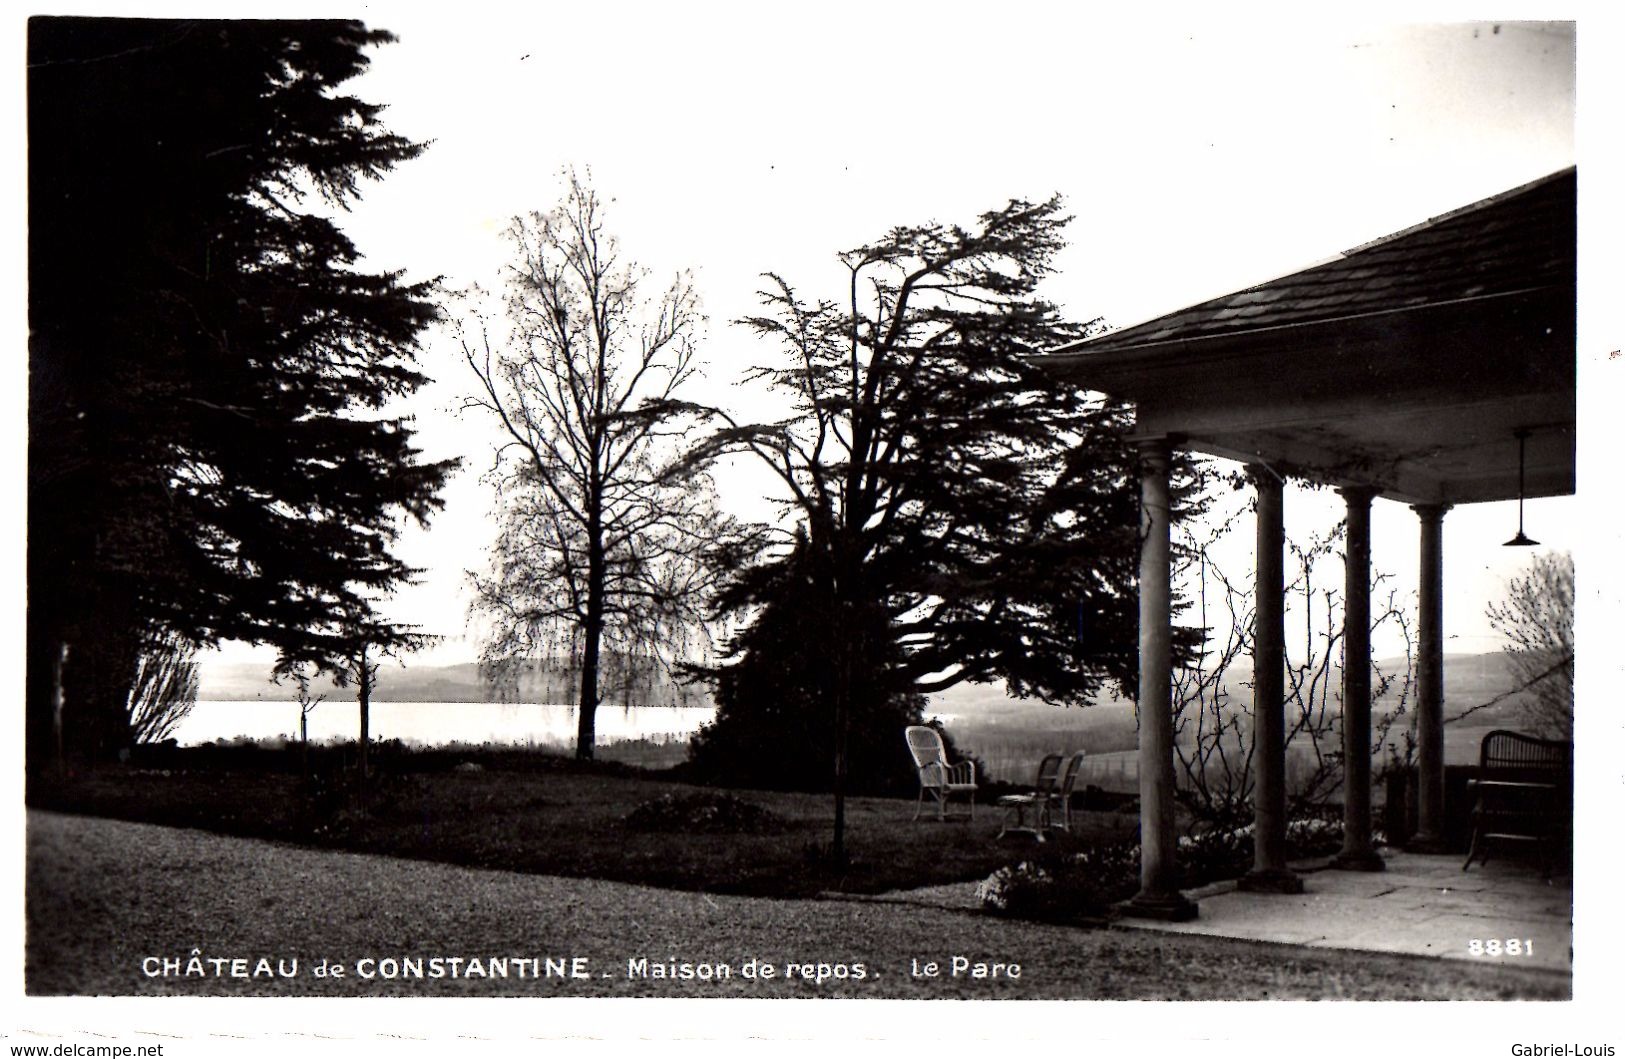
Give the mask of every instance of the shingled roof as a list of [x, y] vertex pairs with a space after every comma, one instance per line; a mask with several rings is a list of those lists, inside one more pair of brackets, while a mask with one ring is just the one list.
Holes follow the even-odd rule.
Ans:
[[1569, 169], [1356, 248], [1314, 267], [1043, 355], [1035, 360], [1064, 379], [1134, 404], [1137, 437], [1164, 437], [1185, 448], [1339, 486], [1361, 486], [1403, 503], [1453, 504], [1571, 493], [1575, 490], [1576, 173]]
[[1576, 281], [1576, 170], [1571, 168], [1351, 249], [1334, 260], [1142, 323], [1058, 349], [1054, 353], [1095, 353], [1221, 336], [1233, 336], [1264, 329], [1435, 306], [1565, 285], [1572, 291]]

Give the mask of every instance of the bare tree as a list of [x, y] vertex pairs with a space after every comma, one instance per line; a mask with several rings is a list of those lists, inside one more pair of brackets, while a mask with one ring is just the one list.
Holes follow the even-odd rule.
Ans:
[[1521, 701], [1522, 714], [1529, 723], [1546, 736], [1572, 740], [1574, 704], [1574, 562], [1569, 552], [1554, 552], [1534, 555], [1524, 572], [1508, 580], [1506, 600], [1488, 605], [1486, 613], [1492, 627], [1507, 640], [1503, 648], [1516, 682], [1526, 692]]
[[[356, 687], [359, 714], [358, 749], [355, 797], [363, 816], [368, 812], [368, 787], [370, 772], [370, 720], [371, 703], [382, 658], [401, 660], [405, 654], [422, 650], [436, 641], [437, 637], [416, 631], [416, 627], [375, 620], [351, 622], [324, 658], [316, 661], [282, 655], [273, 670], [273, 679], [278, 681], [289, 675], [295, 680], [303, 715], [323, 698], [310, 699], [308, 684], [314, 674], [327, 673], [338, 688]], [[302, 740], [306, 725], [301, 717]]]
[[131, 734], [135, 743], [156, 743], [168, 738], [196, 703], [199, 683], [197, 663], [194, 659], [195, 645], [172, 630], [149, 631], [144, 638], [127, 702]]
[[689, 275], [681, 274], [652, 302], [641, 295], [645, 272], [621, 258], [617, 242], [604, 228], [602, 200], [572, 171], [564, 201], [552, 211], [515, 219], [508, 232], [516, 253], [507, 275], [508, 342], [496, 349], [483, 318], [464, 329], [463, 351], [480, 387], [462, 406], [493, 416], [504, 436], [487, 479], [495, 488], [501, 517], [491, 572], [473, 575], [476, 609], [491, 622], [482, 658], [487, 673], [511, 693], [529, 664], [550, 665], [563, 656], [580, 674], [576, 757], [593, 757], [596, 710], [611, 680], [632, 681], [656, 665], [670, 666], [704, 640], [704, 599], [713, 574], [700, 557], [731, 525], [717, 510], [711, 481], [701, 473], [670, 473], [696, 409], [678, 395], [697, 374], [696, 339], [704, 321]]
[[314, 708], [326, 699], [326, 694], [313, 694], [312, 685], [313, 676], [311, 667], [301, 664], [291, 668], [285, 675], [289, 676], [294, 680], [296, 700], [301, 712], [299, 723], [299, 735], [301, 754], [302, 774], [308, 779], [309, 772], [308, 753], [308, 718]]
[[[1249, 820], [1256, 776], [1253, 755], [1254, 709], [1249, 676], [1240, 692], [1231, 690], [1237, 664], [1248, 665], [1253, 646], [1254, 590], [1250, 583], [1234, 581], [1214, 558], [1215, 544], [1227, 533], [1237, 514], [1199, 533], [1191, 525], [1181, 524], [1186, 578], [1191, 581], [1196, 623], [1208, 633], [1201, 654], [1176, 670], [1174, 717], [1181, 800], [1197, 826], [1236, 826]], [[1344, 771], [1341, 735], [1342, 700], [1339, 660], [1343, 635], [1341, 592], [1316, 578], [1318, 563], [1337, 557], [1345, 528], [1341, 523], [1328, 532], [1286, 544], [1296, 569], [1285, 591], [1302, 621], [1300, 642], [1290, 642], [1286, 666], [1285, 747], [1288, 756], [1290, 811], [1295, 815], [1323, 806], [1342, 789]], [[1383, 704], [1374, 715], [1372, 755], [1384, 755], [1392, 767], [1405, 767], [1414, 753], [1409, 704], [1414, 685], [1413, 620], [1391, 588], [1382, 605], [1373, 608], [1372, 629], [1392, 628], [1405, 645], [1398, 667], [1373, 663], [1372, 699]], [[1372, 588], [1379, 590], [1392, 575], [1377, 573]]]

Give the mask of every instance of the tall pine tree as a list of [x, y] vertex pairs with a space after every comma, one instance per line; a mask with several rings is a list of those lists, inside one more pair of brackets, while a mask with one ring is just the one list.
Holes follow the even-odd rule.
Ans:
[[426, 520], [452, 464], [423, 460], [408, 422], [387, 407], [425, 381], [414, 365], [419, 335], [438, 316], [429, 285], [357, 268], [358, 251], [328, 215], [354, 201], [362, 186], [424, 150], [381, 126], [380, 109], [341, 90], [368, 64], [363, 50], [393, 38], [348, 21], [195, 21], [37, 17], [30, 20], [28, 45], [30, 324], [28, 676], [29, 762], [36, 769], [62, 749], [86, 759], [107, 758], [129, 740], [124, 705], [142, 637], [156, 627], [205, 645], [231, 638], [277, 646], [287, 661], [340, 665], [360, 628], [374, 641], [409, 634], [379, 621], [369, 599], [413, 573], [389, 552], [401, 514]]

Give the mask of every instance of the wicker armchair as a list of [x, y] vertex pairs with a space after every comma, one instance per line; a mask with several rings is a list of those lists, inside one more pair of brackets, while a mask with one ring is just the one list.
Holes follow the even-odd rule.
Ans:
[[914, 820], [918, 820], [925, 805], [925, 799], [928, 794], [935, 800], [939, 820], [946, 820], [949, 799], [962, 794], [968, 801], [968, 818], [974, 819], [974, 798], [977, 787], [974, 763], [967, 761], [949, 764], [940, 731], [927, 726], [908, 726], [905, 731], [908, 747], [918, 771], [920, 788]]

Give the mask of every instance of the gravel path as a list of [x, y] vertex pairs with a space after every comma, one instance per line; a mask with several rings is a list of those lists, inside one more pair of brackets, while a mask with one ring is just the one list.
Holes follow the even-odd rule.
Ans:
[[[1474, 967], [1469, 972], [1430, 961], [1118, 930], [1085, 930], [1005, 921], [975, 913], [874, 901], [759, 899], [662, 890], [625, 884], [480, 870], [374, 856], [327, 852], [149, 825], [31, 811], [28, 820], [26, 987], [31, 994], [606, 996], [739, 996], [1078, 999], [1357, 998], [1567, 998], [1567, 976]], [[669, 963], [727, 967], [728, 977], [660, 978], [655, 969]], [[1008, 974], [972, 977], [975, 964], [1020, 964], [1019, 979]], [[774, 967], [772, 979], [745, 977], [751, 960]], [[914, 976], [913, 962], [939, 964], [938, 977]], [[323, 961], [346, 969], [342, 979], [316, 973]], [[423, 968], [423, 978], [404, 977], [414, 960]], [[956, 954], [971, 965], [952, 975]]]

